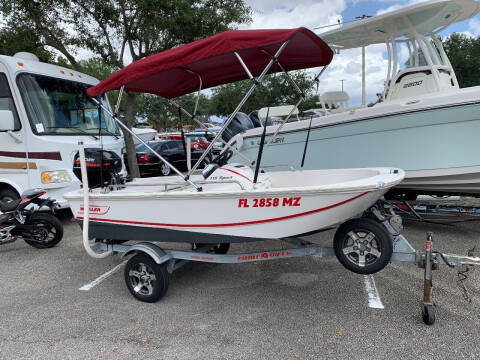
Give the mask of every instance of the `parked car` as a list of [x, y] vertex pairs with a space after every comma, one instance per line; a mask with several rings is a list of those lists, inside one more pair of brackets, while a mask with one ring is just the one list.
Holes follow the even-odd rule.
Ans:
[[[159, 140], [157, 141], [151, 141], [147, 143], [151, 147], [173, 165], [181, 170], [186, 170], [187, 168], [186, 156], [182, 141], [176, 140]], [[144, 145], [140, 144], [136, 148], [137, 159], [141, 175], [155, 175], [160, 174], [166, 176], [171, 175], [173, 171]], [[191, 162], [193, 166], [203, 153], [203, 150], [192, 149], [191, 154]], [[208, 163], [211, 158], [207, 156], [204, 165]], [[127, 163], [126, 158], [125, 154], [125, 163]]]
[[206, 150], [210, 144], [210, 143], [205, 137], [201, 136], [189, 136], [189, 137], [191, 141], [191, 147], [195, 149], [199, 149]]

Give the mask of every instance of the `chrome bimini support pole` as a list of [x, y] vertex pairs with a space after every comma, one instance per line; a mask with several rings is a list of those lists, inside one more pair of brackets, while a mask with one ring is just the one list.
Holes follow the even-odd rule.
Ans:
[[92, 98], [93, 101], [105, 111], [124, 129], [128, 132], [135, 138], [141, 142], [144, 145], [155, 155], [162, 161], [171, 169], [178, 175], [193, 186], [199, 191], [203, 189], [199, 187], [189, 179], [189, 176], [184, 176], [176, 167], [171, 164], [163, 157], [151, 147], [142, 139], [138, 136], [130, 129], [118, 119], [116, 115], [115, 115], [104, 105], [95, 98]]
[[[303, 93], [296, 84], [295, 82], [283, 68], [284, 67], [281, 67], [283, 71], [287, 74], [287, 78], [292, 82], [294, 83], [297, 90], [301, 96], [294, 108], [290, 111], [289, 115], [285, 118], [276, 130], [275, 132], [269, 141], [265, 144], [265, 148], [272, 143], [279, 132], [283, 127], [285, 123], [287, 123], [290, 118], [295, 110], [305, 98], [304, 94]], [[322, 68], [322, 69], [312, 81], [309, 87], [308, 85], [308, 89], [309, 88], [316, 82], [317, 82], [326, 69], [327, 69], [328, 65], [327, 65]]]
[[243, 106], [248, 99], [274, 63], [278, 62], [278, 58], [288, 43], [290, 41], [285, 41], [280, 47], [275, 54], [268, 63], [262, 72], [254, 82], [246, 94], [238, 105], [225, 122], [221, 130], [217, 134], [210, 144], [187, 175], [187, 178], [193, 173], [202, 162], [208, 153], [210, 152], [213, 145], [220, 137], [225, 130], [233, 119]]

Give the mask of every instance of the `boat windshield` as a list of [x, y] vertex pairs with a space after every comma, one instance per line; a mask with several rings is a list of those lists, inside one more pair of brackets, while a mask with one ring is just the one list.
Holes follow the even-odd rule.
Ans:
[[[79, 135], [84, 134], [95, 135], [99, 134], [99, 125], [103, 135], [114, 136], [120, 135], [119, 129], [112, 117], [105, 111], [101, 111], [101, 117], [100, 122], [98, 106], [87, 96], [86, 91], [89, 85], [82, 83], [40, 75], [24, 73], [18, 76], [17, 80], [34, 133], [41, 135], [53, 134], [72, 135]], [[100, 100], [109, 108], [108, 102], [104, 95]]]

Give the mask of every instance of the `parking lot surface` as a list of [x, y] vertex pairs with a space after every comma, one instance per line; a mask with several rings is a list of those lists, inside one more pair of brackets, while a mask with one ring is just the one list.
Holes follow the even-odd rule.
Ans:
[[[391, 264], [373, 277], [378, 297], [369, 307], [368, 294], [372, 292], [372, 278], [354, 274], [343, 268], [335, 258], [302, 258], [230, 265], [190, 263], [173, 274], [167, 294], [161, 301], [151, 304], [139, 302], [132, 297], [124, 284], [122, 267], [99, 284], [93, 281], [122, 262], [118, 255], [100, 260], [89, 258], [82, 246], [80, 227], [64, 216], [65, 237], [57, 247], [45, 250], [37, 250], [20, 241], [0, 247], [1, 296], [0, 301], [0, 358], [101, 359], [141, 358], [148, 359], [387, 359], [450, 359], [455, 358], [478, 359], [480, 355], [480, 268], [470, 272], [466, 284], [470, 291], [471, 305], [465, 301], [456, 283], [456, 270], [445, 269], [434, 272], [434, 293], [437, 306], [437, 323], [430, 327], [424, 325], [420, 316], [423, 291], [423, 271], [410, 264]], [[480, 240], [480, 223], [473, 222], [449, 226], [426, 224], [409, 221], [405, 223], [404, 234], [414, 247], [423, 249], [427, 231], [434, 231], [435, 248], [444, 252], [464, 254]], [[257, 243], [232, 245], [231, 253], [285, 247], [282, 243], [270, 241]], [[309, 237], [310, 241], [330, 244], [335, 231], [328, 231]], [[78, 289], [90, 284], [91, 288], [86, 292]]]

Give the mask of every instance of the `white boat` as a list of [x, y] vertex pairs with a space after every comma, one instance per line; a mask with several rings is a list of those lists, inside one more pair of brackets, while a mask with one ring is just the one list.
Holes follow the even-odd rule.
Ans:
[[[244, 103], [269, 71], [279, 72], [326, 65], [331, 61], [333, 52], [320, 38], [305, 28], [289, 30], [248, 31], [231, 31], [160, 53], [133, 63], [87, 91], [92, 97], [112, 89], [141, 91], [159, 94], [176, 104], [171, 98], [216, 85], [257, 76], [250, 89], [193, 168], [185, 175], [180, 172], [147, 144], [143, 143], [179, 176], [143, 180], [139, 179], [125, 185], [102, 189], [76, 191], [66, 195], [76, 219], [89, 223], [88, 236], [96, 238], [107, 238], [117, 240], [138, 240], [203, 243], [219, 243], [290, 237], [327, 228], [343, 222], [363, 212], [373, 204], [390, 188], [398, 184], [405, 177], [402, 170], [389, 168], [289, 171], [274, 173], [260, 172], [259, 166], [254, 170], [244, 165], [226, 164], [230, 152], [225, 152], [200, 175], [195, 175], [195, 171]], [[169, 80], [173, 75], [179, 81], [177, 87]], [[208, 50], [212, 44], [218, 44], [212, 53]], [[281, 66], [272, 68], [277, 61]]]
[[[370, 274], [381, 270], [391, 261], [409, 262], [425, 267], [423, 320], [430, 325], [435, 321], [435, 309], [432, 297], [432, 269], [444, 263], [455, 266], [480, 264], [480, 259], [432, 252], [431, 233], [428, 238], [425, 255], [416, 251], [401, 234], [401, 218], [392, 212], [386, 212], [376, 205], [369, 209], [386, 191], [402, 181], [405, 173], [400, 169], [386, 168], [260, 172], [262, 145], [259, 150], [255, 171], [245, 165], [226, 164], [234, 149], [222, 153], [199, 176], [194, 172], [245, 102], [269, 71], [285, 71], [328, 65], [332, 52], [318, 37], [305, 28], [290, 30], [235, 31], [224, 33], [170, 50], [138, 61], [87, 91], [93, 97], [112, 89], [143, 91], [161, 94], [168, 99], [219, 84], [249, 78], [253, 80], [250, 89], [201, 157], [187, 175], [181, 173], [146, 143], [151, 151], [176, 172], [179, 176], [137, 180], [128, 184], [117, 183], [104, 188], [89, 189], [84, 145], [79, 141], [79, 154], [82, 173], [83, 190], [65, 195], [77, 220], [83, 222], [83, 244], [88, 254], [98, 259], [117, 253], [130, 257], [125, 265], [124, 276], [127, 287], [134, 297], [145, 302], [155, 302], [166, 294], [169, 284], [169, 274], [189, 261], [217, 263], [237, 263], [283, 259], [304, 256], [322, 257], [335, 255], [346, 268], [361, 274]], [[226, 254], [232, 241], [260, 241], [265, 239], [279, 239], [295, 243], [295, 247], [247, 253]], [[291, 238], [340, 224], [333, 239], [333, 248], [311, 243], [305, 239]], [[192, 242], [192, 251], [166, 249], [152, 241]], [[145, 240], [134, 244], [123, 244], [124, 240]], [[171, 78], [177, 79], [179, 88], [171, 87]], [[109, 112], [108, 108], [97, 101], [98, 106]], [[123, 129], [129, 129], [113, 116]]]
[[[328, 170], [283, 171], [260, 174], [257, 184], [253, 183], [254, 173], [252, 169], [244, 165], [227, 164], [217, 169], [206, 180], [200, 175], [190, 177], [192, 181], [202, 186], [201, 192], [175, 177], [166, 177], [137, 179], [127, 187], [106, 193], [101, 189], [93, 189], [89, 195], [90, 206], [89, 233], [91, 237], [121, 240], [135, 240], [200, 243], [224, 243], [254, 241], [261, 239], [273, 239], [297, 236], [337, 225], [361, 213], [375, 203], [386, 191], [400, 182], [404, 176], [403, 170], [387, 168]], [[83, 191], [79, 190], [66, 195], [76, 219], [82, 221], [84, 216]]]
[[[480, 131], [480, 87], [460, 88], [453, 69], [440, 41], [435, 35], [450, 25], [478, 14], [480, 7], [476, 0], [430, 0], [377, 16], [359, 21], [322, 34], [322, 39], [338, 51], [383, 43], [387, 45], [389, 64], [385, 85], [380, 102], [371, 107], [362, 106], [354, 108], [347, 106], [348, 96], [345, 92], [328, 92], [320, 96], [321, 109], [315, 112], [313, 118], [267, 127], [267, 143], [262, 158], [262, 165], [289, 165], [299, 169], [324, 169], [381, 166], [394, 166], [406, 170], [406, 178], [397, 188], [401, 194], [415, 197], [417, 193], [432, 194], [480, 194], [480, 149], [477, 145]], [[255, 128], [242, 133], [243, 143], [231, 161], [245, 163], [256, 158], [263, 129]], [[410, 51], [410, 58], [404, 67], [398, 64], [398, 53], [401, 45]], [[303, 157], [307, 135], [308, 143], [306, 153]], [[238, 137], [230, 141], [232, 145]]]
[[[148, 127], [134, 127], [131, 129], [143, 142], [147, 142], [155, 139], [157, 132], [155, 129]], [[137, 145], [141, 143], [141, 141], [136, 138], [134, 138], [134, 144]]]

